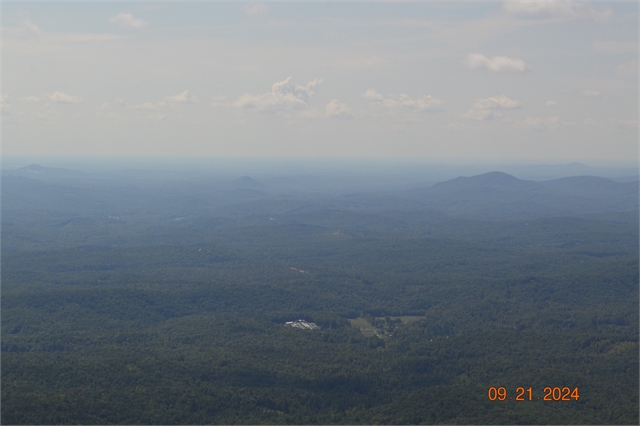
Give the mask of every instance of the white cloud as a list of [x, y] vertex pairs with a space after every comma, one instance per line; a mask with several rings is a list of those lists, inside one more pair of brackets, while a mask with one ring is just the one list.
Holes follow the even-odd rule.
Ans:
[[102, 104], [101, 105], [100, 107], [104, 109], [107, 109], [113, 107], [124, 107], [125, 105], [124, 100], [120, 98], [116, 98], [114, 101], [110, 102], [106, 102]]
[[505, 95], [499, 95], [501, 96], [488, 97], [490, 98], [477, 99], [472, 108], [466, 113], [462, 115], [462, 117], [479, 121], [487, 121], [501, 116], [501, 114], [495, 111], [499, 109], [504, 110], [509, 110], [521, 108], [521, 102], [509, 98]]
[[381, 94], [377, 93], [373, 88], [369, 88], [363, 95], [363, 99], [364, 98], [371, 101], [382, 101], [384, 98]]
[[613, 16], [613, 12], [608, 8], [597, 10], [585, 2], [575, 2], [571, 0], [554, 0], [536, 1], [527, 0], [525, 1], [504, 1], [502, 5], [503, 10], [510, 14], [540, 18], [550, 18], [560, 20], [587, 20], [595, 22], [606, 22]]
[[26, 31], [32, 35], [37, 36], [43, 35], [43, 31], [34, 23], [29, 19], [25, 17], [22, 21], [22, 26]]
[[557, 105], [557, 102], [553, 100], [550, 100], [545, 103], [546, 106], [553, 106]]
[[601, 96], [601, 92], [596, 90], [586, 89], [581, 91], [580, 90], [580, 95], [587, 97], [597, 97]]
[[32, 102], [36, 103], [40, 101], [40, 98], [36, 96], [30, 96], [23, 99], [28, 102]]
[[251, 17], [267, 13], [269, 9], [269, 6], [263, 3], [246, 3], [242, 5], [243, 12]]
[[528, 117], [527, 119], [517, 122], [515, 126], [528, 130], [554, 130], [563, 128], [566, 123], [561, 122], [558, 117], [549, 117], [545, 119], [538, 117]]
[[473, 69], [487, 69], [496, 72], [525, 72], [529, 69], [523, 60], [519, 59], [511, 58], [504, 56], [497, 56], [489, 58], [481, 54], [469, 54], [466, 62], [469, 67]]
[[479, 121], [487, 121], [501, 116], [501, 114], [489, 109], [482, 109], [478, 110], [474, 109], [470, 109], [468, 112], [462, 115], [463, 117]]
[[346, 104], [341, 102], [337, 99], [333, 99], [332, 101], [328, 103], [325, 107], [325, 116], [332, 118], [337, 118], [346, 119], [353, 118], [353, 112], [348, 108]]
[[288, 77], [287, 79], [281, 82], [273, 83], [271, 92], [260, 95], [243, 94], [234, 104], [235, 107], [246, 109], [251, 109], [267, 113], [274, 113], [289, 110], [308, 109], [310, 97], [315, 93], [313, 89], [321, 83], [321, 80], [315, 79], [309, 82], [304, 86], [297, 85], [292, 82], [292, 77]]
[[398, 109], [403, 108], [420, 111], [429, 112], [441, 111], [445, 103], [441, 99], [435, 98], [430, 95], [425, 95], [420, 98], [414, 99], [405, 94], [401, 94], [397, 97], [384, 97], [371, 88], [367, 90], [363, 96], [365, 99], [370, 100], [373, 104], [382, 106], [391, 109]]
[[435, 98], [430, 95], [426, 95], [421, 98], [415, 99], [415, 100], [404, 94], [400, 94], [399, 101], [401, 104], [401, 106], [422, 111], [437, 111], [441, 110], [444, 104], [442, 100]]
[[474, 105], [474, 109], [514, 109], [519, 108], [522, 106], [519, 101], [513, 100], [504, 95], [500, 95], [483, 99], [477, 99]]
[[58, 103], [78, 103], [82, 101], [82, 99], [76, 96], [73, 96], [65, 93], [61, 91], [56, 91], [49, 95], [49, 99], [53, 102]]
[[131, 13], [126, 13], [122, 12], [114, 16], [109, 19], [109, 23], [118, 25], [122, 28], [133, 29], [140, 29], [144, 28], [147, 24], [147, 22], [143, 20], [138, 18], [134, 18]]
[[634, 53], [638, 52], [638, 42], [594, 42], [594, 49], [600, 52], [615, 54]]
[[186, 90], [181, 93], [174, 96], [170, 96], [166, 97], [167, 102], [178, 103], [194, 103], [198, 102], [197, 97], [193, 95], [190, 94], [188, 90]]

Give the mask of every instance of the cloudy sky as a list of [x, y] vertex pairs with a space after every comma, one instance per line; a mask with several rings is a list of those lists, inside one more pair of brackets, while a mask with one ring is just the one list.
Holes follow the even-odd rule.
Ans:
[[638, 162], [638, 2], [578, 2], [561, 0], [544, 2], [293, 3], [4, 3], [2, 7], [2, 155], [144, 155], [212, 157], [385, 158], [436, 161], [627, 162]]

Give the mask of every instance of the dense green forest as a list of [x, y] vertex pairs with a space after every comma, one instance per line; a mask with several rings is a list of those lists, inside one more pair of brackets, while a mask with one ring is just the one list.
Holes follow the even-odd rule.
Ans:
[[[637, 183], [618, 183], [596, 178], [535, 183], [493, 173], [409, 191], [338, 194], [283, 190], [248, 179], [227, 185], [204, 180], [104, 181], [35, 179], [18, 174], [2, 177], [2, 424], [639, 424], [638, 236]], [[579, 398], [544, 401], [545, 387], [579, 389]], [[299, 319], [318, 324], [318, 331], [285, 327], [285, 322]], [[506, 387], [509, 396], [503, 401], [489, 399], [488, 388]], [[517, 387], [532, 388], [532, 400], [515, 401]]]

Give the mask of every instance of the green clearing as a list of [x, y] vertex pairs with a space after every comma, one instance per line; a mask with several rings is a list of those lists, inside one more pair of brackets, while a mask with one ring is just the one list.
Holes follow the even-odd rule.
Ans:
[[358, 318], [354, 319], [349, 319], [351, 326], [360, 330], [361, 334], [365, 337], [372, 337], [376, 335], [379, 331], [371, 324], [367, 320], [363, 318]]
[[[413, 322], [421, 320], [425, 318], [424, 316], [391, 316], [389, 320], [394, 321], [398, 319], [403, 323], [401, 324], [409, 324]], [[376, 317], [376, 319], [384, 320], [386, 318], [384, 317]]]

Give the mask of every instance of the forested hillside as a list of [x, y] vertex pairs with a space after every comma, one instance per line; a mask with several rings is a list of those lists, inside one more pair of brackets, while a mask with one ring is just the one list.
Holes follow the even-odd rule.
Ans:
[[[451, 180], [426, 187], [385, 192], [293, 191], [249, 177], [223, 179], [95, 178], [59, 169], [30, 167], [2, 176], [2, 424], [604, 424], [638, 424], [638, 414], [638, 184], [583, 176], [534, 183], [499, 172]], [[295, 329], [284, 324], [300, 318], [318, 325], [318, 330]], [[508, 391], [503, 401], [497, 392], [502, 386]], [[572, 392], [562, 401], [563, 387]]]

